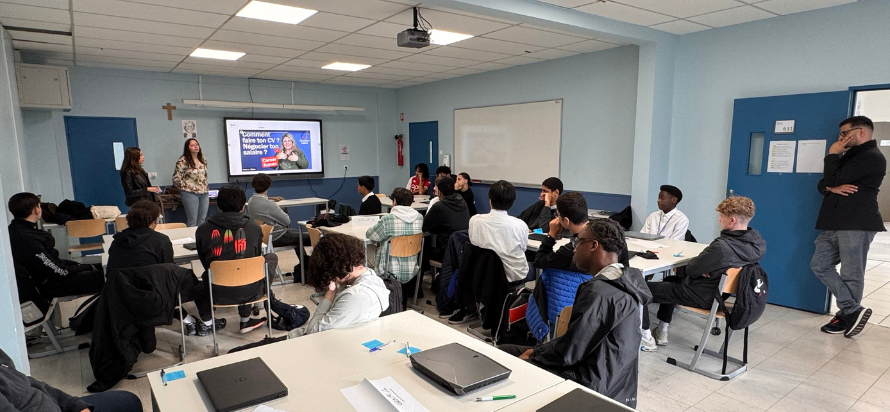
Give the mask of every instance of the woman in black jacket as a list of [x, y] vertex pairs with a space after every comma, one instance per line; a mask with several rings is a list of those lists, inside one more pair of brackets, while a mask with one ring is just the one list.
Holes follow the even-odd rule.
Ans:
[[126, 148], [124, 159], [120, 171], [121, 182], [126, 198], [125, 202], [127, 206], [131, 206], [135, 203], [141, 200], [155, 201], [155, 194], [160, 192], [160, 188], [156, 186], [152, 186], [147, 173], [143, 170], [144, 156], [140, 148], [134, 147]]

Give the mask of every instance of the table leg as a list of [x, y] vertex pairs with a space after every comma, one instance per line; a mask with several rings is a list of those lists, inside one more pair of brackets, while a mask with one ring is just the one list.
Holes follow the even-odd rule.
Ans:
[[299, 262], [301, 274], [301, 284], [305, 286], [305, 263], [304, 259], [305, 259], [304, 247], [302, 235], [303, 231], [303, 225], [298, 224], [299, 232], [299, 242], [300, 260]]

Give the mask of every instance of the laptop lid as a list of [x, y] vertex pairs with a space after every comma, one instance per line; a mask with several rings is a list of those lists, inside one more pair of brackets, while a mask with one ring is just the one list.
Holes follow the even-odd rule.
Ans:
[[537, 412], [605, 412], [630, 411], [631, 409], [626, 407], [620, 406], [600, 397], [577, 388], [537, 410]]
[[245, 408], [275, 399], [287, 396], [288, 390], [278, 378], [259, 357], [246, 360], [195, 373], [217, 412], [229, 412]]
[[656, 240], [664, 238], [664, 236], [653, 234], [648, 234], [636, 231], [626, 231], [625, 234], [626, 237], [647, 240]]
[[425, 375], [450, 391], [458, 395], [462, 395], [488, 385], [507, 379], [512, 371], [488, 357], [457, 343], [452, 343], [446, 345], [426, 350], [410, 356], [412, 365]]
[[219, 190], [209, 190], [208, 193], [208, 197], [213, 199], [217, 198], [219, 194]]

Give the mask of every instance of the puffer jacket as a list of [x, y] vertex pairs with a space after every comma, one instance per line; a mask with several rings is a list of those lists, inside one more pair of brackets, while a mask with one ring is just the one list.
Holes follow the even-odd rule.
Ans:
[[577, 289], [579, 285], [593, 277], [589, 274], [555, 269], [545, 269], [540, 276], [539, 283], [536, 287], [533, 294], [530, 298], [526, 313], [526, 320], [531, 331], [538, 341], [542, 341], [550, 331], [550, 326], [555, 324], [562, 309], [574, 302]]

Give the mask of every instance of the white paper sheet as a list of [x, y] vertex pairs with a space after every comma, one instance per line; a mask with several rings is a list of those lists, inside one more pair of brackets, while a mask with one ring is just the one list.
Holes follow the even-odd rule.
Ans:
[[795, 141], [772, 141], [769, 146], [768, 167], [767, 172], [785, 173], [789, 173], [793, 172], [795, 153], [797, 142]]
[[195, 243], [196, 241], [195, 239], [191, 237], [186, 237], [188, 238], [183, 238], [171, 240], [172, 245], [178, 245], [190, 243]]
[[282, 410], [272, 408], [265, 405], [259, 405], [258, 407], [253, 410], [253, 412], [287, 412]]
[[628, 239], [627, 241], [648, 249], [666, 248], [666, 246], [656, 242], [642, 239]]
[[363, 379], [358, 385], [340, 390], [357, 412], [373, 412], [382, 411], [405, 412], [429, 412], [426, 408], [422, 405], [391, 377], [374, 380]]
[[122, 142], [113, 142], [113, 149], [114, 161], [116, 170], [120, 170], [122, 163], [124, 159], [124, 148]]
[[826, 140], [800, 140], [798, 143], [796, 173], [822, 173], [824, 170], [824, 159], [826, 152]]
[[353, 216], [351, 219], [353, 226], [372, 226], [376, 224], [379, 220], [381, 216], [371, 215], [367, 215], [365, 216]]

